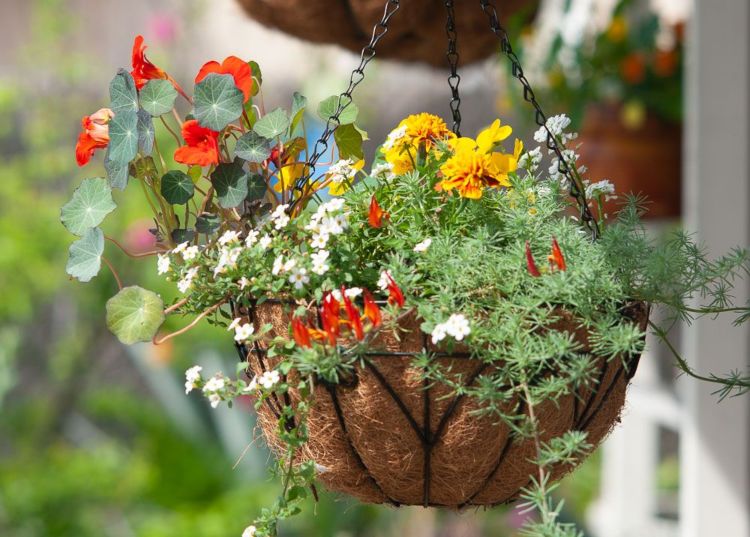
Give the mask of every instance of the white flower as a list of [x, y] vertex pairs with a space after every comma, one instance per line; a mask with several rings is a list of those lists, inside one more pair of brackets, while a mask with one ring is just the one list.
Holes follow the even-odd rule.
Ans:
[[458, 341], [462, 341], [465, 336], [469, 335], [471, 331], [469, 323], [465, 316], [462, 314], [452, 314], [446, 323], [446, 332]]
[[209, 396], [209, 401], [212, 408], [217, 408], [221, 401], [221, 396], [218, 394], [214, 393]]
[[606, 200], [610, 199], [614, 196], [615, 192], [615, 186], [607, 179], [591, 184], [586, 187], [586, 194], [587, 198], [594, 198], [600, 195], [604, 195]]
[[191, 392], [196, 386], [197, 382], [201, 379], [200, 371], [202, 371], [202, 367], [197, 365], [187, 369], [185, 375], [186, 379], [185, 386], [185, 393], [187, 394]]
[[187, 241], [180, 244], [171, 251], [175, 254], [183, 252], [187, 247], [189, 243]]
[[346, 297], [350, 298], [355, 298], [361, 295], [363, 291], [362, 292], [362, 288], [355, 287], [346, 289], [344, 293]]
[[538, 168], [541, 163], [543, 157], [540, 146], [536, 148], [523, 154], [520, 158], [518, 164], [519, 167], [529, 170], [531, 172], [535, 172]]
[[563, 114], [558, 115], [547, 118], [546, 127], [541, 127], [534, 133], [534, 140], [539, 143], [546, 143], [548, 135], [548, 129], [552, 134], [553, 136], [558, 137], [562, 135], [564, 130], [570, 125], [571, 119]]
[[387, 290], [389, 285], [392, 278], [392, 274], [387, 270], [381, 271], [381, 273], [377, 285], [383, 291]]
[[251, 381], [243, 390], [244, 393], [252, 393], [256, 391], [258, 387], [258, 378], [256, 374]]
[[258, 241], [259, 233], [257, 230], [253, 230], [249, 231], [247, 236], [245, 240], [245, 244], [247, 248], [251, 247]]
[[384, 176], [387, 179], [391, 179], [393, 176], [393, 164], [385, 162], [377, 165], [372, 168], [371, 172], [371, 176], [374, 177]]
[[239, 241], [239, 232], [232, 230], [228, 230], [219, 238], [219, 242], [222, 246]]
[[329, 238], [328, 234], [318, 233], [314, 234], [310, 245], [314, 248], [319, 249], [325, 248], [328, 242]]
[[179, 291], [184, 294], [192, 285], [193, 280], [199, 271], [199, 267], [190, 267], [183, 277], [178, 283], [177, 286]]
[[284, 263], [282, 268], [283, 272], [288, 272], [295, 268], [297, 264], [296, 260], [292, 258], [291, 258], [284, 262]]
[[203, 388], [203, 392], [207, 394], [219, 392], [225, 389], [226, 385], [226, 381], [221, 373], [217, 373], [206, 382]]
[[267, 249], [270, 245], [272, 241], [272, 240], [270, 236], [266, 234], [260, 239], [259, 243], [260, 245], [263, 250]]
[[338, 184], [344, 183], [349, 184], [354, 180], [358, 171], [357, 169], [353, 167], [354, 162], [350, 159], [342, 159], [330, 166], [327, 171], [327, 175], [332, 182]]
[[279, 274], [283, 269], [284, 261], [283, 262], [283, 257], [284, 256], [278, 255], [274, 261], [272, 269], [272, 274], [275, 276]]
[[235, 334], [234, 339], [238, 342], [243, 342], [250, 338], [254, 332], [254, 325], [247, 323], [243, 324], [235, 327]]
[[322, 205], [326, 212], [336, 212], [340, 210], [344, 207], [345, 202], [343, 198], [334, 198]]
[[239, 257], [242, 252], [242, 247], [238, 247], [230, 249], [223, 248], [220, 252], [220, 258], [214, 270], [214, 276], [224, 272], [229, 268], [235, 268]]
[[227, 328], [227, 331], [232, 331], [236, 329], [240, 324], [242, 322], [242, 318], [239, 317], [234, 319], [233, 320], [229, 325]]
[[262, 374], [258, 382], [262, 387], [266, 389], [270, 389], [280, 381], [280, 375], [278, 371], [274, 370], [270, 371], [267, 371]]
[[251, 282], [247, 278], [243, 276], [238, 282], [238, 284], [241, 290], [244, 290]]
[[416, 252], [421, 253], [426, 252], [430, 246], [432, 242], [431, 238], [428, 238], [414, 246], [413, 250]]
[[314, 263], [311, 269], [314, 273], [319, 275], [323, 275], [330, 269], [330, 265], [329, 265], [325, 263]]
[[289, 282], [294, 284], [295, 289], [302, 289], [310, 281], [310, 277], [307, 274], [307, 270], [304, 268], [295, 268], [289, 278]]
[[445, 338], [447, 333], [446, 329], [445, 324], [437, 324], [434, 328], [431, 334], [432, 338], [431, 339], [433, 344], [437, 344]]
[[169, 255], [158, 254], [157, 263], [157, 269], [159, 275], [169, 272], [170, 268], [170, 263], [171, 261]]
[[284, 228], [289, 223], [290, 219], [289, 215], [286, 212], [288, 205], [284, 204], [276, 207], [276, 208], [271, 215], [271, 219], [274, 223], [275, 230], [280, 230]]
[[406, 134], [407, 129], [406, 124], [391, 131], [388, 135], [385, 141], [382, 145], [383, 149], [389, 150], [393, 148]]
[[331, 267], [326, 263], [330, 254], [327, 250], [320, 250], [311, 255], [312, 264], [312, 271], [318, 275], [322, 275], [326, 273]]
[[255, 537], [257, 531], [255, 526], [254, 525], [250, 525], [244, 530], [241, 537]]
[[200, 255], [200, 250], [198, 246], [191, 246], [187, 248], [182, 252], [183, 259], [186, 261], [190, 261], [195, 259]]

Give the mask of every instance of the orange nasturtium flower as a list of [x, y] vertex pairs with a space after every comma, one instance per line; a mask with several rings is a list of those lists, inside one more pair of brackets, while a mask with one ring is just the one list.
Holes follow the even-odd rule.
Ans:
[[369, 223], [372, 227], [377, 228], [381, 228], [385, 220], [389, 218], [389, 214], [383, 211], [377, 201], [376, 197], [373, 195], [370, 202], [368, 218]]
[[79, 166], [83, 166], [88, 163], [97, 149], [102, 149], [107, 147], [109, 143], [109, 123], [114, 116], [113, 111], [108, 108], [103, 108], [89, 116], [85, 116], [82, 120], [82, 124], [83, 132], [80, 133], [76, 147], [76, 159]]
[[219, 150], [218, 139], [219, 133], [210, 129], [200, 126], [197, 120], [190, 120], [183, 123], [182, 130], [182, 135], [186, 143], [186, 145], [179, 148], [175, 151], [174, 160], [180, 163], [190, 165], [207, 166], [219, 163]]
[[195, 79], [195, 84], [199, 83], [212, 73], [219, 74], [230, 74], [234, 79], [236, 87], [243, 93], [245, 103], [251, 98], [253, 86], [253, 77], [250, 65], [246, 62], [235, 56], [229, 56], [220, 64], [216, 61], [210, 61], [203, 65]]
[[147, 47], [144, 43], [144, 37], [138, 34], [135, 38], [132, 51], [132, 69], [131, 74], [135, 82], [136, 87], [139, 91], [149, 80], [158, 79], [162, 79], [170, 81], [178, 92], [184, 97], [189, 100], [189, 98], [175, 80], [163, 70], [152, 63], [145, 57], [145, 51]]

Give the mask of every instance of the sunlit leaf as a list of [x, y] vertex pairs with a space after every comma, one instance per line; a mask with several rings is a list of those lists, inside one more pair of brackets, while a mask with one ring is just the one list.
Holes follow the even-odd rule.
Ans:
[[250, 131], [242, 136], [237, 142], [235, 149], [235, 154], [239, 157], [249, 162], [257, 163], [261, 163], [267, 159], [271, 154], [271, 145], [269, 140], [259, 135], [255, 131]]
[[210, 73], [205, 79], [195, 86], [194, 101], [194, 115], [201, 125], [212, 130], [220, 131], [230, 123], [239, 118], [242, 113], [244, 97], [242, 93], [236, 86], [232, 76]]
[[171, 204], [182, 205], [188, 202], [194, 196], [194, 184], [192, 179], [188, 175], [181, 171], [177, 170], [173, 170], [168, 172], [162, 177], [160, 191], [165, 200]]
[[82, 282], [87, 282], [97, 275], [101, 267], [101, 258], [104, 248], [104, 237], [102, 231], [98, 228], [92, 228], [87, 230], [81, 238], [70, 245], [69, 252], [69, 256], [65, 271], [71, 276]]
[[358, 107], [349, 99], [345, 97], [335, 96], [331, 96], [320, 103], [318, 109], [318, 114], [320, 118], [326, 121], [336, 113], [339, 103], [339, 99], [341, 99], [341, 105], [346, 107], [342, 111], [339, 117], [339, 123], [342, 125], [350, 124], [355, 122], [358, 116]]
[[362, 149], [363, 141], [362, 136], [356, 127], [350, 123], [346, 125], [342, 125], [334, 131], [334, 137], [339, 153], [341, 159], [350, 159], [359, 160], [365, 157]]
[[111, 332], [124, 344], [131, 344], [150, 341], [156, 334], [159, 328], [163, 323], [165, 318], [163, 301], [157, 294], [137, 286], [130, 286], [122, 289], [113, 297], [106, 302], [106, 323]]
[[170, 81], [162, 79], [155, 79], [147, 82], [147, 84], [141, 89], [139, 97], [141, 107], [153, 117], [157, 117], [166, 114], [172, 110], [178, 94], [174, 86]]
[[269, 139], [272, 139], [285, 134], [289, 126], [289, 119], [285, 110], [278, 108], [260, 118], [255, 124], [253, 128], [255, 132], [259, 135]]
[[290, 132], [293, 136], [294, 132], [303, 119], [307, 104], [307, 98], [298, 92], [293, 93], [292, 102]]
[[70, 201], [63, 206], [61, 212], [61, 220], [64, 226], [73, 234], [81, 236], [88, 230], [99, 225], [103, 220], [116, 206], [112, 198], [111, 190], [106, 179], [102, 178], [95, 178], [91, 179], [85, 179], [75, 191]]

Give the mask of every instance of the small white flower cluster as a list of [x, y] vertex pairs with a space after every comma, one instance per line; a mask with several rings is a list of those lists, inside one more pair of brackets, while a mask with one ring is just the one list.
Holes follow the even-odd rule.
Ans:
[[432, 241], [432, 239], [431, 238], [427, 238], [422, 241], [416, 245], [414, 246], [413, 251], [419, 253], [423, 253], [427, 251], [431, 245]]
[[219, 251], [219, 259], [214, 269], [214, 277], [231, 269], [236, 268], [239, 257], [243, 251], [241, 247], [228, 248], [224, 247]]
[[[363, 289], [356, 287], [351, 288], [346, 288], [343, 295], [350, 299], [354, 299], [359, 296], [363, 293]], [[331, 295], [339, 302], [343, 300], [342, 294], [340, 290], [336, 289], [331, 291]]]
[[371, 177], [382, 178], [389, 181], [395, 178], [395, 174], [393, 172], [393, 164], [386, 162], [382, 162], [373, 167], [370, 173]]
[[387, 270], [382, 270], [379, 279], [377, 283], [378, 288], [384, 291], [388, 289], [390, 282], [393, 278], [391, 272]]
[[283, 204], [276, 207], [274, 211], [271, 214], [270, 218], [273, 223], [276, 230], [280, 230], [286, 227], [290, 223], [290, 218], [288, 214], [287, 215], [288, 204]]
[[196, 266], [189, 268], [184, 275], [183, 278], [179, 280], [177, 284], [178, 289], [181, 293], [185, 294], [192, 285], [194, 279], [199, 271], [200, 267]]
[[383, 149], [388, 150], [392, 149], [399, 141], [403, 139], [406, 134], [407, 128], [408, 126], [404, 125], [391, 131], [382, 145]]
[[292, 271], [296, 266], [297, 262], [294, 258], [290, 258], [285, 261], [283, 255], [280, 255], [275, 258], [272, 269], [272, 274], [275, 276]]
[[470, 334], [471, 330], [469, 322], [463, 314], [452, 314], [446, 322], [436, 325], [431, 333], [433, 345], [441, 341], [447, 336], [453, 337], [456, 341], [460, 341], [464, 339], [464, 337]]
[[311, 254], [312, 266], [312, 271], [316, 274], [323, 275], [331, 268], [327, 261], [330, 255], [329, 251], [322, 249], [318, 251]]
[[255, 525], [251, 525], [246, 528], [245, 529], [242, 534], [241, 537], [255, 537], [257, 529]]
[[185, 376], [186, 380], [185, 385], [185, 392], [186, 394], [190, 393], [193, 389], [197, 388], [199, 383], [201, 380], [201, 375], [202, 367], [196, 365], [186, 370]]
[[548, 131], [557, 138], [562, 138], [563, 142], [564, 143], [575, 138], [575, 134], [568, 134], [564, 132], [571, 123], [571, 119], [566, 114], [562, 114], [550, 117], [546, 120], [546, 127], [541, 127], [534, 133], [534, 140], [541, 144], [547, 143]]
[[354, 166], [354, 162], [350, 159], [342, 159], [330, 166], [326, 172], [329, 178], [333, 183], [351, 185], [355, 178], [358, 171]]
[[605, 179], [592, 184], [587, 184], [586, 189], [586, 198], [593, 199], [600, 195], [604, 195], [606, 202], [616, 198], [615, 191], [615, 186], [608, 180]]
[[243, 323], [241, 318], [235, 318], [230, 324], [226, 330], [230, 331], [234, 330], [235, 334], [234, 337], [235, 341], [240, 342], [240, 343], [246, 341], [253, 335], [254, 331], [254, 326], [249, 323]]
[[159, 275], [165, 274], [169, 272], [171, 264], [171, 260], [168, 254], [157, 254], [157, 270]]
[[539, 167], [542, 161], [543, 157], [541, 147], [536, 147], [536, 148], [523, 154], [520, 158], [518, 163], [519, 167], [526, 169], [530, 173], [534, 173]]
[[222, 373], [217, 373], [207, 381], [203, 387], [203, 394], [208, 398], [212, 408], [217, 408], [219, 404], [223, 399], [225, 390], [227, 386], [226, 380]]
[[269, 390], [279, 383], [281, 379], [280, 373], [277, 370], [265, 371], [259, 378], [256, 374], [253, 378], [244, 391], [249, 394], [258, 391], [259, 386], [265, 390]]

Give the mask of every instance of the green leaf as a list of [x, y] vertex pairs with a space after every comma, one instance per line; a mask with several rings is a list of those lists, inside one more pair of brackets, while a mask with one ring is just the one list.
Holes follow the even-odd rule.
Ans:
[[110, 160], [115, 163], [125, 165], [132, 161], [137, 154], [139, 138], [138, 133], [138, 114], [135, 112], [121, 112], [114, 117], [109, 125], [109, 134], [110, 138], [108, 155]]
[[244, 97], [242, 93], [235, 85], [232, 75], [220, 75], [212, 72], [205, 79], [195, 86], [194, 101], [194, 109], [195, 117], [202, 126], [219, 132], [230, 123], [239, 118], [242, 113]]
[[162, 79], [155, 79], [150, 81], [141, 89], [139, 97], [141, 108], [154, 117], [159, 117], [169, 112], [174, 108], [174, 104], [178, 94], [174, 86], [170, 81]]
[[109, 157], [109, 149], [107, 149], [104, 160], [104, 167], [106, 171], [109, 187], [124, 190], [127, 185], [129, 177], [129, 165], [113, 162]]
[[136, 159], [130, 166], [130, 175], [138, 179], [144, 179], [148, 177], [155, 178], [158, 176], [158, 172], [155, 162], [151, 156], [147, 156]]
[[249, 61], [248, 63], [251, 69], [252, 75], [254, 77], [252, 95], [253, 96], [257, 95], [260, 90], [260, 85], [261, 87], [263, 79], [262, 76], [262, 72], [258, 63], [254, 61]]
[[248, 193], [246, 197], [247, 201], [254, 201], [263, 199], [265, 195], [267, 189], [265, 180], [262, 175], [258, 174], [253, 174], [249, 176], [248, 185]]
[[203, 213], [197, 218], [195, 226], [197, 232], [208, 235], [213, 233], [220, 227], [221, 221], [220, 216], [207, 213]]
[[353, 124], [340, 125], [334, 132], [334, 138], [339, 152], [340, 158], [345, 159], [351, 158], [357, 160], [364, 158], [363, 147], [362, 149], [363, 141], [362, 136]]
[[340, 97], [342, 105], [349, 104], [342, 111], [339, 117], [339, 121], [340, 125], [344, 125], [353, 123], [356, 121], [359, 111], [357, 106], [349, 99], [345, 97], [331, 96], [320, 103], [318, 109], [318, 114], [320, 118], [326, 121], [336, 113]]
[[286, 132], [290, 124], [286, 111], [281, 108], [277, 108], [259, 119], [255, 124], [253, 128], [255, 132], [259, 135], [269, 139], [272, 139], [282, 135]]
[[144, 110], [139, 110], [137, 114], [138, 114], [137, 128], [138, 132], [138, 145], [142, 154], [152, 154], [155, 136], [155, 130], [152, 118], [149, 113]]
[[237, 142], [235, 149], [235, 154], [239, 157], [249, 162], [257, 163], [261, 163], [267, 159], [271, 154], [271, 145], [269, 140], [259, 135], [255, 131], [250, 131], [242, 136]]
[[307, 98], [298, 92], [293, 93], [292, 102], [290, 132], [292, 135], [297, 127], [303, 119], [307, 104]]
[[114, 210], [116, 206], [112, 198], [111, 190], [106, 179], [102, 178], [85, 179], [74, 192], [71, 200], [62, 207], [61, 214], [61, 220], [64, 226], [73, 234], [81, 236], [90, 229], [99, 225], [107, 214]]
[[173, 170], [168, 172], [162, 177], [160, 191], [165, 200], [171, 204], [176, 205], [182, 205], [187, 203], [194, 195], [194, 185], [193, 181], [188, 175], [181, 171], [177, 170]]
[[144, 342], [151, 341], [165, 320], [163, 301], [157, 294], [137, 286], [130, 286], [122, 289], [113, 297], [106, 302], [106, 323], [111, 332], [124, 344], [133, 344], [137, 342]]
[[211, 180], [216, 192], [220, 206], [224, 208], [231, 208], [236, 207], [244, 201], [248, 193], [248, 180], [247, 176], [239, 163], [236, 161], [230, 164], [225, 163], [219, 164], [211, 176]]
[[71, 244], [69, 251], [69, 256], [66, 268], [66, 273], [82, 282], [87, 282], [97, 275], [101, 267], [101, 258], [104, 248], [104, 237], [102, 231], [98, 228], [91, 228], [78, 240]]
[[192, 229], [184, 229], [180, 228], [178, 229], [174, 229], [171, 234], [172, 239], [175, 243], [180, 244], [184, 242], [191, 242], [195, 237], [195, 231]]
[[138, 96], [134, 80], [131, 74], [124, 69], [120, 69], [117, 74], [110, 83], [110, 98], [111, 102], [110, 107], [115, 114], [117, 116], [123, 113], [136, 113], [138, 110]]

